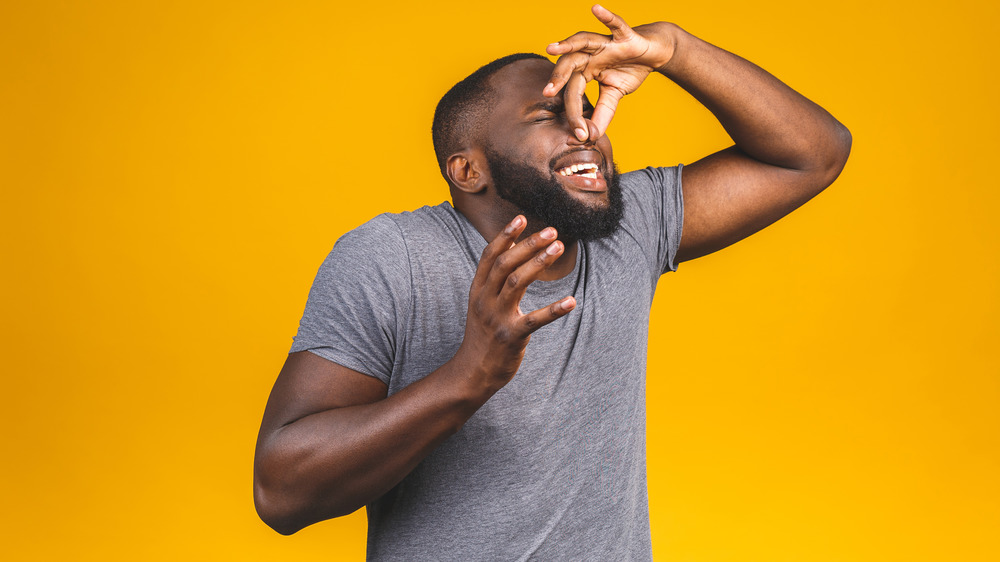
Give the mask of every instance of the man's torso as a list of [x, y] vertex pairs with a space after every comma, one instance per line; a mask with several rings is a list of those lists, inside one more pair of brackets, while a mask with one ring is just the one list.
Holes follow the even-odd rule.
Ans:
[[[388, 560], [602, 559], [641, 560], [651, 557], [645, 468], [645, 365], [649, 310], [659, 273], [670, 268], [680, 233], [679, 170], [657, 169], [626, 174], [626, 217], [618, 235], [580, 245], [575, 270], [561, 280], [532, 283], [520, 305], [524, 311], [540, 308], [571, 294], [579, 303], [572, 313], [534, 332], [517, 375], [395, 488], [369, 506], [369, 559]], [[304, 349], [381, 379], [393, 394], [447, 362], [461, 345], [470, 283], [486, 241], [463, 216], [446, 204], [397, 215], [382, 215], [341, 239], [332, 254], [366, 254], [336, 257], [338, 264], [354, 261], [364, 282], [352, 290], [363, 293], [351, 314], [325, 321], [304, 318], [293, 351]], [[360, 324], [361, 335], [348, 333], [331, 340], [368, 339], [369, 348], [344, 350], [346, 343], [325, 344], [325, 328], [351, 321]], [[311, 303], [320, 298], [314, 285]], [[669, 190], [656, 202], [658, 190]], [[378, 309], [367, 318], [365, 308]], [[352, 291], [338, 283], [337, 291]], [[346, 296], [328, 297], [335, 303]]]

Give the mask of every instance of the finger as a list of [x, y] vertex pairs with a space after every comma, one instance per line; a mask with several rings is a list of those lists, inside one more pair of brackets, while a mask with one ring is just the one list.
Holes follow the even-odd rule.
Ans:
[[[549, 97], [552, 97], [558, 94], [568, 82], [575, 72], [582, 72], [588, 67], [586, 66], [591, 56], [583, 53], [571, 53], [561, 57], [557, 60], [549, 79], [549, 82], [543, 90], [543, 94]], [[587, 75], [583, 77], [587, 80]]]
[[574, 52], [583, 52], [589, 54], [595, 54], [603, 50], [611, 40], [607, 35], [600, 34], [592, 32], [579, 32], [563, 40], [549, 44], [546, 48], [546, 52], [551, 55], [562, 55]]
[[504, 252], [510, 249], [511, 245], [523, 231], [527, 223], [525, 219], [522, 215], [518, 215], [487, 245], [482, 254], [473, 279], [473, 285], [482, 285], [488, 278], [489, 273], [492, 269], [497, 258]]
[[597, 141], [604, 133], [596, 126], [592, 120], [584, 118], [584, 120], [587, 126], [586, 128], [588, 132], [588, 138], [593, 142]]
[[529, 335], [541, 327], [548, 324], [561, 317], [566, 315], [576, 307], [576, 301], [574, 297], [569, 296], [544, 308], [532, 312], [523, 316], [520, 321], [520, 326], [524, 336]]
[[622, 41], [632, 38], [635, 34], [631, 27], [619, 16], [608, 10], [599, 4], [595, 4], [592, 8], [592, 12], [598, 20], [608, 27], [612, 34], [613, 40]]
[[599, 132], [598, 138], [605, 133], [616, 111], [619, 101], [625, 94], [619, 89], [601, 84], [600, 91], [591, 120], [597, 128]]
[[487, 275], [484, 285], [484, 290], [493, 295], [498, 295], [503, 288], [508, 276], [517, 268], [530, 259], [533, 255], [556, 239], [556, 232], [554, 228], [548, 227], [522, 240], [496, 257]]
[[585, 94], [585, 90], [587, 81], [581, 73], [577, 72], [572, 74], [563, 90], [565, 114], [567, 120], [573, 129], [576, 137], [581, 141], [587, 140], [589, 133], [589, 128], [583, 116], [583, 101]]
[[507, 276], [505, 284], [498, 298], [500, 306], [505, 308], [518, 306], [529, 285], [537, 279], [541, 273], [557, 260], [564, 250], [563, 242], [556, 240], [535, 254]]

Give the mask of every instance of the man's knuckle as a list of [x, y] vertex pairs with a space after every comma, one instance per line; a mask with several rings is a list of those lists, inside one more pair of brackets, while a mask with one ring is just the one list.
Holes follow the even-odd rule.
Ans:
[[532, 315], [533, 316], [527, 316], [524, 321], [525, 328], [530, 332], [535, 330], [540, 327], [541, 323], [538, 318]]
[[521, 282], [521, 276], [515, 273], [513, 273], [507, 277], [506, 283], [510, 288], [515, 289], [519, 287]]
[[477, 299], [472, 302], [471, 308], [474, 314], [481, 317], [485, 311], [485, 305], [481, 299]]
[[496, 328], [495, 332], [495, 336], [497, 340], [504, 344], [509, 343], [512, 339], [512, 331], [510, 327], [506, 325], [501, 325]]
[[500, 239], [495, 239], [486, 246], [482, 252], [482, 256], [485, 257], [494, 256], [499, 253], [504, 246]]

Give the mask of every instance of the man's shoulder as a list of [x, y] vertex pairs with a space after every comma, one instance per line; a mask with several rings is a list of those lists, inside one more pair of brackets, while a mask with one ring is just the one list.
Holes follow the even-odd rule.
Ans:
[[377, 215], [344, 235], [355, 234], [366, 236], [404, 232], [411, 230], [434, 229], [449, 221], [453, 220], [456, 212], [448, 201], [435, 205], [427, 205], [411, 211], [395, 212], [388, 212]]
[[620, 182], [624, 206], [624, 213], [618, 233], [608, 239], [597, 241], [594, 245], [594, 250], [601, 253], [606, 245], [614, 255], [619, 255], [622, 250], [617, 245], [624, 243], [638, 248], [646, 255], [654, 281], [666, 270], [676, 270], [674, 256], [680, 240], [683, 221], [683, 198], [681, 186], [681, 166], [667, 167], [648, 167], [620, 174]]
[[641, 184], [652, 185], [664, 185], [679, 184], [682, 165], [665, 167], [649, 166], [620, 174], [623, 187], [634, 187]]
[[455, 212], [447, 201], [434, 206], [425, 206], [411, 211], [382, 213], [343, 234], [337, 241], [335, 245], [360, 243], [367, 244], [384, 243], [393, 244], [397, 241], [402, 241], [420, 233], [429, 233], [440, 232], [444, 224], [451, 220]]
[[380, 214], [344, 234], [336, 242], [327, 261], [345, 261], [351, 263], [365, 263], [367, 267], [377, 267], [381, 264], [424, 263], [446, 264], [452, 268], [464, 263], [467, 255], [478, 255], [481, 251], [472, 240], [476, 239], [469, 231], [471, 226], [447, 201], [433, 206], [426, 206], [410, 211]]

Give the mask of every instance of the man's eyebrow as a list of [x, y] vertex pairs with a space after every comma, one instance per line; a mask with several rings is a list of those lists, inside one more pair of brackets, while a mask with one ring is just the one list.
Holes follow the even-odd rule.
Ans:
[[560, 113], [564, 111], [564, 104], [562, 100], [552, 99], [545, 99], [547, 100], [540, 101], [527, 107], [524, 113], [530, 113], [541, 110], [548, 111], [555, 113]]
[[[560, 99], [545, 99], [547, 100], [540, 101], [527, 107], [525, 111], [526, 114], [541, 110], [548, 111], [555, 113], [562, 113], [565, 109], [563, 101]], [[587, 99], [583, 99], [583, 111], [589, 111], [594, 109], [591, 103]]]

